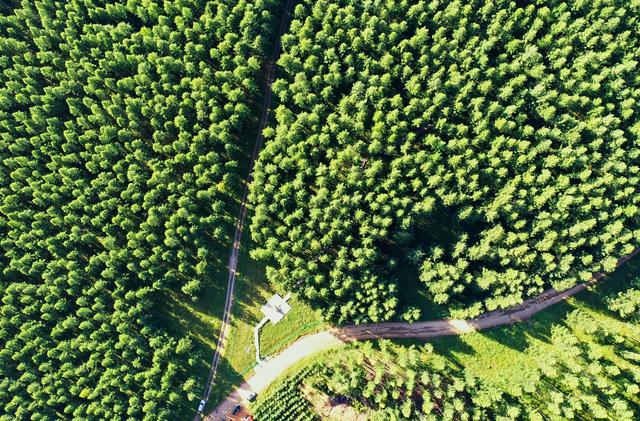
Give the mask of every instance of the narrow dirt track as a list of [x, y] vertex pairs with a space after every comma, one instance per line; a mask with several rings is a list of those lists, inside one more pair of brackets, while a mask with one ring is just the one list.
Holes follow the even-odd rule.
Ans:
[[[593, 285], [606, 275], [602, 273], [595, 273], [590, 280], [563, 291], [549, 289], [536, 297], [526, 300], [521, 304], [510, 309], [487, 312], [477, 318], [466, 320], [438, 320], [409, 323], [394, 322], [360, 325], [353, 325], [331, 329], [300, 338], [279, 354], [269, 359], [261, 366], [256, 367], [254, 374], [233, 392], [205, 418], [208, 420], [217, 420], [227, 415], [236, 404], [246, 404], [243, 398], [251, 393], [261, 393], [281, 374], [301, 360], [316, 353], [354, 341], [380, 339], [421, 339], [426, 340], [444, 336], [452, 336], [507, 325], [511, 325], [528, 319], [537, 313], [582, 291]], [[618, 260], [617, 265], [620, 266], [640, 253], [640, 247], [630, 254]]]
[[[246, 403], [244, 397], [253, 392], [260, 393], [267, 387], [281, 374], [294, 364], [305, 358], [321, 351], [353, 341], [387, 338], [392, 339], [410, 338], [417, 339], [429, 339], [444, 336], [450, 336], [520, 322], [549, 307], [589, 287], [605, 275], [597, 272], [591, 280], [567, 290], [559, 292], [552, 289], [509, 310], [491, 311], [471, 320], [441, 320], [418, 322], [412, 324], [397, 322], [349, 326], [331, 329], [301, 338], [254, 370], [254, 374], [228, 396], [211, 412], [205, 416], [205, 420], [212, 420], [226, 419], [235, 405]], [[271, 108], [272, 94], [271, 86], [274, 77], [275, 65], [280, 53], [280, 38], [288, 27], [293, 0], [287, 0], [273, 53], [267, 67], [265, 82], [266, 87], [262, 105], [262, 112], [236, 227], [235, 235], [228, 266], [229, 271], [226, 298], [221, 328], [208, 379], [202, 399], [208, 401], [215, 379], [218, 367], [224, 351], [229, 330], [235, 285], [237, 265], [248, 200], [248, 187], [251, 183], [254, 164], [263, 143], [262, 131], [266, 126]], [[619, 260], [618, 266], [640, 253], [640, 249], [636, 249], [633, 253]], [[195, 420], [200, 418], [198, 413]]]
[[[250, 164], [249, 172], [246, 181], [236, 226], [228, 267], [228, 281], [222, 323], [210, 371], [202, 397], [206, 403], [209, 399], [214, 383], [218, 367], [225, 349], [228, 334], [230, 327], [231, 310], [232, 310], [238, 259], [248, 202], [249, 186], [253, 178], [253, 171], [256, 160], [264, 142], [263, 131], [267, 124], [272, 101], [272, 85], [275, 72], [275, 64], [280, 54], [281, 45], [280, 38], [288, 27], [293, 0], [287, 0], [284, 10], [273, 52], [266, 67], [265, 86], [265, 91], [262, 104], [262, 111]], [[199, 414], [195, 415], [195, 421], [199, 420]]]

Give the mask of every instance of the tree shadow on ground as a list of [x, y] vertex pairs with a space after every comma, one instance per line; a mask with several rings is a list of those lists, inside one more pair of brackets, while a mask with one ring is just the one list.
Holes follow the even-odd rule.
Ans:
[[249, 259], [249, 263], [245, 264], [239, 263], [239, 270], [237, 276], [235, 296], [242, 297], [235, 300], [233, 310], [233, 318], [252, 324], [259, 322], [260, 316], [256, 316], [252, 311], [260, 307], [265, 303], [264, 296], [273, 292], [268, 289], [269, 285], [264, 275], [265, 269], [264, 264]]
[[575, 309], [575, 306], [569, 302], [560, 302], [551, 307], [544, 310], [529, 319], [506, 328], [498, 328], [480, 332], [482, 334], [510, 348], [523, 353], [530, 345], [532, 338], [543, 342], [550, 343], [553, 325], [564, 325], [564, 320], [568, 314]]
[[587, 307], [590, 311], [607, 317], [616, 316], [607, 309], [607, 299], [629, 288], [640, 280], [640, 259], [636, 258], [617, 269], [614, 273], [606, 276], [593, 287], [580, 293], [566, 301], [561, 302], [538, 313], [528, 320], [508, 327], [499, 327], [478, 332], [480, 334], [514, 350], [522, 352], [528, 348], [530, 342], [529, 338], [549, 343], [553, 326], [561, 325], [568, 327], [565, 321], [569, 313], [577, 309]]
[[600, 313], [608, 315], [616, 315], [607, 310], [607, 301], [610, 297], [614, 297], [619, 293], [634, 287], [640, 287], [640, 257], [637, 257], [621, 266], [614, 272], [605, 276], [591, 289], [583, 294], [581, 298], [584, 303]]
[[[189, 338], [192, 343], [192, 349], [188, 357], [193, 360], [193, 366], [189, 368], [189, 376], [196, 381], [197, 385], [194, 392], [196, 396], [193, 400], [181, 402], [179, 406], [180, 419], [192, 419], [195, 414], [209, 375], [219, 333], [221, 310], [224, 306], [224, 289], [219, 286], [215, 286], [204, 290], [200, 300], [195, 303], [183, 294], [170, 291], [163, 291], [157, 300], [161, 308], [155, 312], [157, 324], [163, 328], [169, 335], [177, 340], [184, 337]], [[226, 371], [232, 370], [229, 366]]]
[[524, 333], [526, 329], [522, 329], [525, 326], [521, 326], [511, 326], [479, 331], [479, 334], [491, 340], [499, 343], [518, 352], [522, 352], [526, 350], [529, 345], [527, 337]]
[[448, 360], [456, 369], [460, 370], [464, 368], [464, 364], [460, 361], [459, 356], [462, 355], [475, 355], [476, 353], [475, 349], [468, 344], [464, 339], [464, 336], [452, 336], [448, 337], [437, 338], [429, 342], [433, 347], [435, 353]]
[[429, 294], [426, 286], [419, 278], [420, 272], [416, 266], [403, 253], [394, 256], [398, 263], [392, 274], [397, 278], [398, 286], [399, 311], [394, 320], [400, 321], [404, 321], [401, 316], [405, 310], [412, 307], [420, 310], [420, 315], [419, 320], [429, 320], [445, 318], [449, 315], [449, 311], [446, 306], [434, 303]]
[[217, 407], [232, 390], [243, 382], [244, 378], [247, 373], [240, 373], [233, 369], [228, 359], [223, 356], [220, 361], [216, 377], [212, 387], [209, 399], [206, 406], [207, 411], [210, 411]]

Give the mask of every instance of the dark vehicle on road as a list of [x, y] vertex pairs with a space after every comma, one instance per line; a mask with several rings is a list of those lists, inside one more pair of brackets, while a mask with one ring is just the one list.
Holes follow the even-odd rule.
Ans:
[[240, 406], [239, 404], [235, 406], [231, 412], [231, 415], [235, 415], [239, 413], [241, 409], [241, 404]]

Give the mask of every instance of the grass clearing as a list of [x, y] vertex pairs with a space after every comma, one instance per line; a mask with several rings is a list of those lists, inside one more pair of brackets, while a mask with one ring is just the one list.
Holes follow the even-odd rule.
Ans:
[[262, 357], [273, 355], [283, 350], [289, 344], [302, 336], [322, 330], [329, 326], [313, 309], [303, 302], [294, 297], [290, 301], [292, 308], [291, 312], [280, 322], [275, 325], [268, 323], [262, 328], [260, 337], [261, 343]]
[[[250, 239], [243, 241], [237, 276], [235, 296], [228, 343], [218, 373], [216, 383], [212, 391], [209, 407], [215, 407], [234, 386], [239, 384], [250, 375], [256, 364], [253, 337], [254, 326], [264, 317], [259, 308], [276, 292], [283, 295], [287, 292], [279, 289], [266, 279], [264, 264], [253, 260], [250, 255], [252, 244]], [[291, 297], [292, 311], [277, 325], [266, 324], [261, 331], [261, 341], [262, 357], [272, 355], [280, 351], [300, 337], [321, 330], [326, 326], [319, 314], [297, 298]], [[245, 233], [245, 238], [249, 237], [248, 229]]]
[[153, 301], [155, 306], [153, 313], [156, 323], [164, 329], [173, 337], [177, 339], [187, 336], [193, 343], [191, 354], [196, 361], [190, 375], [197, 383], [195, 394], [192, 399], [181, 404], [180, 419], [188, 419], [194, 415], [201, 397], [208, 376], [220, 329], [222, 312], [224, 306], [227, 274], [225, 265], [221, 262], [225, 257], [222, 253], [215, 263], [216, 271], [211, 278], [203, 281], [199, 298], [196, 302], [180, 291], [166, 289], [159, 291]]

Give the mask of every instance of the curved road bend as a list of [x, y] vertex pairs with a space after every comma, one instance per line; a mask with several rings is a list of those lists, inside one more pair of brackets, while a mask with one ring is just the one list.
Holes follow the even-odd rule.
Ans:
[[[485, 313], [476, 318], [467, 320], [440, 320], [416, 322], [412, 323], [394, 322], [360, 325], [351, 325], [327, 330], [300, 338], [279, 354], [266, 361], [262, 366], [256, 367], [254, 374], [234, 391], [214, 410], [205, 418], [211, 421], [226, 417], [235, 405], [245, 403], [242, 396], [246, 396], [251, 392], [259, 393], [265, 390], [279, 375], [304, 358], [321, 351], [353, 341], [379, 339], [431, 339], [437, 337], [459, 335], [466, 333], [500, 326], [513, 324], [526, 320], [541, 311], [582, 291], [593, 285], [606, 274], [600, 272], [593, 275], [590, 280], [563, 291], [547, 290], [538, 296], [525, 301], [521, 304], [506, 310], [497, 310]], [[630, 254], [618, 260], [617, 265], [620, 266], [640, 253], [640, 247]]]
[[[275, 64], [280, 54], [281, 45], [280, 40], [281, 36], [288, 28], [293, 0], [287, 0], [283, 13], [275, 45], [270, 60], [267, 65], [267, 70], [265, 80], [265, 91], [262, 106], [262, 111], [255, 143], [250, 163], [249, 173], [247, 177], [235, 231], [233, 243], [228, 265], [228, 282], [222, 323], [209, 375], [202, 399], [208, 401], [213, 386], [220, 361], [225, 348], [227, 337], [230, 327], [230, 321], [235, 285], [236, 273], [248, 198], [250, 184], [252, 180], [254, 165], [264, 140], [262, 132], [267, 123], [272, 101], [272, 91], [271, 86], [274, 78]], [[199, 420], [198, 413], [194, 419]]]

